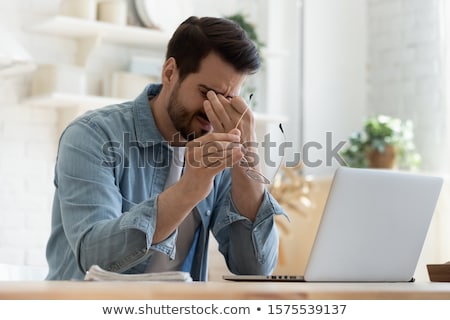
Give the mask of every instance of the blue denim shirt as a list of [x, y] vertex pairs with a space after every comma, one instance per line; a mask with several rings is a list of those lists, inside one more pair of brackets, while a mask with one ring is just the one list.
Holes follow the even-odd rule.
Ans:
[[[149, 105], [149, 96], [158, 95], [161, 85], [149, 85], [136, 100], [91, 111], [78, 118], [67, 127], [60, 138], [54, 178], [55, 189], [52, 216], [52, 228], [46, 251], [49, 268], [48, 280], [67, 279], [82, 279], [91, 265], [97, 264], [108, 270], [123, 273], [145, 273], [151, 247], [174, 257], [175, 249], [176, 231], [165, 240], [157, 244], [151, 244], [156, 223], [158, 196], [163, 190], [174, 150], [163, 138], [157, 128]], [[219, 248], [231, 272], [238, 274], [270, 274], [277, 263], [278, 245], [278, 236], [274, 221], [274, 214], [284, 214], [283, 210], [267, 191], [254, 222], [239, 214], [231, 201], [231, 175], [227, 168], [216, 176], [212, 192], [194, 208], [200, 215], [202, 224], [198, 231], [189, 268], [194, 280], [207, 280], [208, 239], [211, 230], [218, 242]]]

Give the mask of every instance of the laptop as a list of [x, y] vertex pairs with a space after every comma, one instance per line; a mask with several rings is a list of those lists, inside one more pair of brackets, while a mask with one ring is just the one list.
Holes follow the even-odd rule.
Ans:
[[305, 270], [304, 275], [225, 275], [223, 279], [237, 281], [295, 281], [318, 282], [403, 282], [414, 281], [413, 277], [441, 190], [443, 179], [439, 177], [393, 170], [339, 167], [335, 172], [331, 187], [324, 210]]

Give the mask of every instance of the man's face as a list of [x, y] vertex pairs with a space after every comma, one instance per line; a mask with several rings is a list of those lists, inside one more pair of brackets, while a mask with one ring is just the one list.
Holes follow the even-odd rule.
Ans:
[[216, 54], [209, 54], [202, 62], [198, 72], [187, 76], [182, 82], [177, 82], [174, 86], [169, 99], [168, 106], [168, 110], [169, 116], [176, 130], [180, 132], [181, 136], [187, 140], [191, 140], [213, 131], [213, 129], [207, 117], [203, 107], [203, 102], [207, 100], [206, 93], [211, 90], [228, 98], [238, 95], [246, 76], [235, 71], [232, 66], [224, 62]]

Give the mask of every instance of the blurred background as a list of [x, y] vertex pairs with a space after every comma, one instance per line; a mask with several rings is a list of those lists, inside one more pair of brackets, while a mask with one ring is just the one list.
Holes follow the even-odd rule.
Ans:
[[[425, 264], [450, 261], [450, 224], [448, 200], [449, 138], [448, 75], [450, 71], [448, 44], [450, 39], [449, 6], [446, 0], [232, 0], [228, 1], [208, 0], [148, 1], [142, 0], [19, 0], [0, 2], [0, 147], [0, 264], [42, 267], [45, 274], [45, 245], [49, 235], [53, 188], [53, 172], [59, 135], [70, 120], [86, 110], [132, 98], [143, 90], [147, 83], [158, 80], [167, 42], [176, 26], [190, 15], [232, 17], [242, 17], [256, 35], [263, 60], [262, 70], [250, 78], [242, 94], [255, 93], [254, 108], [259, 140], [269, 133], [278, 140], [277, 123], [283, 123], [288, 143], [283, 163], [289, 166], [272, 187], [275, 194], [293, 195], [290, 199], [279, 199], [294, 219], [290, 225], [280, 222], [283, 237], [279, 270], [302, 271], [334, 170], [340, 165], [338, 154], [350, 145], [350, 139], [359, 133], [362, 141], [352, 141], [367, 152], [366, 121], [384, 116], [394, 120], [388, 139], [396, 139], [395, 132], [407, 139], [406, 150], [414, 149], [414, 166], [398, 162], [392, 166], [392, 170], [411, 170], [444, 176], [446, 181], [418, 268], [419, 278], [426, 279]], [[301, 243], [307, 244], [301, 261], [287, 261], [291, 250], [297, 250]], [[357, 159], [360, 166], [367, 166], [366, 155], [358, 149], [346, 161]], [[279, 163], [282, 157], [276, 148], [270, 152], [270, 160]], [[289, 238], [295, 230], [304, 230], [305, 238]], [[274, 165], [264, 167], [267, 175], [274, 175], [277, 170]], [[404, 123], [409, 125], [406, 133], [401, 130]], [[299, 158], [306, 166], [298, 168]]]

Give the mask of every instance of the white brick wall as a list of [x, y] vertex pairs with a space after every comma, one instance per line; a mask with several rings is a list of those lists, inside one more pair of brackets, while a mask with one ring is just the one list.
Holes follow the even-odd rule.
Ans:
[[[45, 266], [45, 246], [50, 230], [50, 217], [53, 192], [52, 180], [57, 138], [56, 134], [58, 114], [54, 109], [36, 109], [21, 103], [29, 94], [31, 75], [27, 74], [0, 78], [0, 201], [1, 205], [0, 216], [0, 263], [17, 264], [25, 264]], [[31, 23], [43, 15], [52, 13], [58, 8], [59, 0], [35, 1], [23, 0], [19, 1], [1, 1], [0, 6], [0, 17], [4, 27], [15, 36], [32, 55], [39, 53], [44, 55], [48, 47], [57, 48], [61, 46], [53, 39], [43, 40], [24, 31], [26, 22]], [[64, 55], [59, 53], [53, 56], [53, 59]]]
[[441, 0], [368, 0], [368, 27], [370, 35], [368, 49], [368, 114], [382, 113], [414, 121], [416, 132], [416, 140], [417, 146], [423, 158], [423, 170], [438, 171], [442, 170], [445, 162], [438, 155], [442, 154], [442, 147], [445, 143], [446, 117], [446, 108], [443, 96], [444, 63], [442, 55], [443, 45], [441, 41]]
[[383, 113], [414, 121], [416, 144], [422, 156], [422, 169], [427, 172], [434, 172], [446, 178], [415, 274], [417, 281], [429, 281], [425, 264], [442, 263], [448, 260], [449, 226], [448, 215], [450, 208], [448, 198], [449, 187], [447, 155], [449, 151], [448, 138], [448, 114], [445, 97], [446, 59], [444, 55], [446, 44], [443, 40], [445, 35], [441, 33], [444, 15], [442, 9], [446, 0], [369, 0], [368, 13], [369, 29], [368, 114]]
[[19, 104], [16, 100], [21, 100], [21, 93], [26, 83], [20, 78], [0, 79], [0, 144], [1, 148], [0, 159], [0, 201], [1, 205], [0, 220], [0, 263], [29, 264], [45, 265], [45, 257], [42, 249], [49, 234], [50, 211], [53, 188], [52, 187], [52, 175], [55, 155], [57, 118], [55, 110], [47, 109], [35, 109]]

